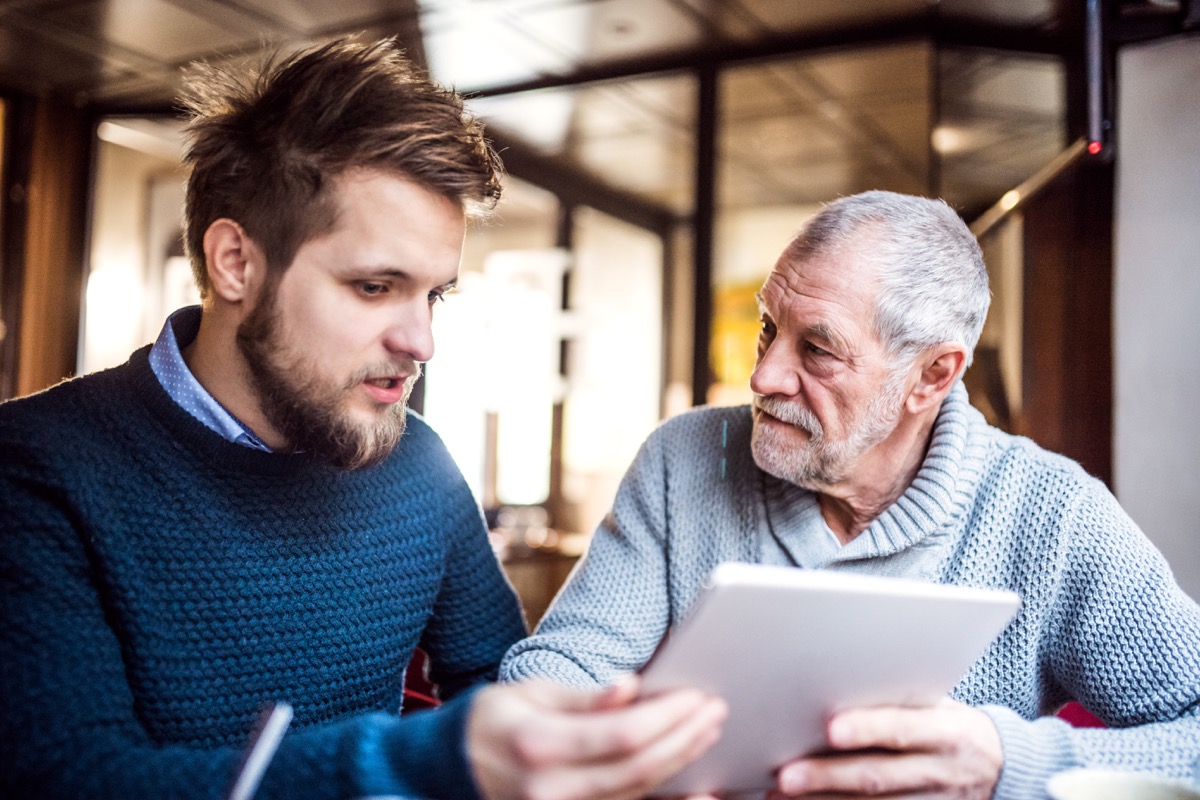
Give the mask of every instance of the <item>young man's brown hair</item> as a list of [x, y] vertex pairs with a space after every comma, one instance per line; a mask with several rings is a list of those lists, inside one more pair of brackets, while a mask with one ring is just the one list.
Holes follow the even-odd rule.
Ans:
[[343, 39], [280, 59], [269, 58], [254, 78], [209, 64], [195, 67], [181, 99], [189, 118], [186, 164], [191, 167], [185, 203], [185, 243], [202, 296], [209, 289], [202, 238], [210, 224], [221, 217], [237, 221], [264, 251], [271, 271], [283, 271], [302, 244], [334, 228], [337, 216], [333, 179], [352, 167], [379, 169], [406, 177], [460, 204], [469, 215], [493, 207], [501, 192], [499, 159], [483, 136], [481, 123], [464, 110], [461, 97], [421, 77], [392, 39], [366, 44]]

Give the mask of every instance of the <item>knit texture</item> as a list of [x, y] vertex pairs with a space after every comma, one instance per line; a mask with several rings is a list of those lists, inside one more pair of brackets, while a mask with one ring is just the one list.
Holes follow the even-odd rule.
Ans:
[[[996, 800], [1041, 797], [1050, 774], [1074, 766], [1099, 765], [1190, 778], [1200, 762], [1200, 609], [1175, 583], [1166, 562], [1104, 487], [1073, 462], [987, 425], [959, 384], [940, 409], [925, 461], [911, 487], [858, 537], [842, 548], [828, 535], [814, 494], [764, 473], [754, 465], [750, 449], [751, 417], [748, 407], [700, 409], [667, 421], [648, 439], [622, 483], [611, 512], [597, 530], [586, 557], [531, 637], [510, 649], [500, 671], [505, 681], [542, 675], [573, 685], [602, 684], [645, 663], [668, 628], [687, 612], [709, 571], [722, 561], [776, 561], [810, 569], [841, 570], [1016, 591], [1024, 604], [1017, 617], [972, 667], [953, 691], [953, 697], [988, 710], [1000, 732], [1006, 758]], [[1078, 700], [1112, 728], [1078, 730], [1049, 715], [1068, 700]]]
[[[402, 441], [385, 463], [363, 471], [337, 472], [297, 455], [266, 453], [227, 442], [171, 401], [148, 366], [146, 347], [122, 367], [84, 377], [0, 407], [0, 582], [4, 612], [0, 624], [0, 797], [219, 798], [226, 791], [260, 708], [271, 700], [292, 703], [296, 715], [256, 797], [329, 798], [390, 794], [454, 797], [476, 796], [462, 747], [469, 686], [494, 677], [501, 655], [525, 630], [518, 603], [491, 550], [479, 508], [437, 436], [413, 413]], [[417, 645], [428, 652], [432, 678], [451, 702], [439, 710], [399, 717], [405, 669]]]

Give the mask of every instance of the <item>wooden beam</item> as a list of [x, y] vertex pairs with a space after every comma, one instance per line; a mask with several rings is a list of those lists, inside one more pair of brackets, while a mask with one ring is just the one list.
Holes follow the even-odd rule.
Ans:
[[538, 153], [530, 146], [489, 129], [488, 136], [499, 153], [509, 174], [534, 184], [553, 193], [567, 206], [585, 205], [594, 208], [618, 219], [665, 236], [676, 218], [672, 211], [633, 192], [614, 187], [567, 158]]

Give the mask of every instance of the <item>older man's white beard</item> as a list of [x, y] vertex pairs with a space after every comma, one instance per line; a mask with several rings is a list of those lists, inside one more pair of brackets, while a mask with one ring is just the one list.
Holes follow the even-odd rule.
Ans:
[[810, 434], [807, 442], [798, 444], [784, 432], [756, 423], [752, 432], [752, 452], [756, 464], [767, 473], [805, 488], [816, 490], [843, 482], [862, 455], [888, 437], [896, 427], [903, 399], [903, 371], [888, 381], [855, 422], [847, 437], [840, 441], [829, 441], [820, 422], [810, 409], [771, 396], [755, 395], [753, 403], [755, 407], [778, 419], [801, 429]]

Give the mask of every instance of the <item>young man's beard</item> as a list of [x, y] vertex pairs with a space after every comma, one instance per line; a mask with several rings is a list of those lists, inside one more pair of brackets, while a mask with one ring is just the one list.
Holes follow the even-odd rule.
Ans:
[[[343, 386], [338, 387], [320, 378], [301, 356], [289, 354], [279, 323], [273, 286], [266, 286], [258, 304], [236, 332], [238, 345], [250, 369], [250, 375], [264, 414], [276, 431], [287, 440], [287, 451], [305, 453], [311, 460], [342, 470], [364, 469], [382, 462], [399, 442], [405, 429], [408, 397], [420, 367], [414, 361], [405, 368], [412, 376], [406, 382], [403, 400], [386, 408], [373, 425], [356, 423], [346, 410], [349, 398], [364, 380], [378, 374], [380, 369], [363, 368]], [[393, 375], [397, 370], [391, 365], [386, 365]]]

